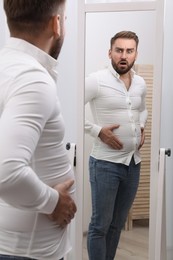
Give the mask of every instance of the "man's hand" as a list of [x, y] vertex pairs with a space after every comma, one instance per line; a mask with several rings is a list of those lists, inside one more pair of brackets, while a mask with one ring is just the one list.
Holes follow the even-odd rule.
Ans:
[[74, 184], [74, 180], [71, 180], [71, 179], [57, 185], [54, 187], [53, 188], [58, 191], [59, 195], [59, 199], [57, 204], [52, 214], [48, 215], [50, 219], [54, 221], [62, 227], [63, 227], [70, 223], [72, 219], [73, 219], [77, 209], [74, 201], [71, 197], [69, 193], [69, 191], [70, 187]]
[[144, 128], [141, 128], [141, 140], [140, 144], [138, 148], [140, 150], [144, 143], [145, 139], [145, 133]]
[[110, 146], [111, 148], [119, 150], [122, 149], [123, 145], [118, 139], [113, 132], [113, 130], [119, 128], [119, 125], [111, 125], [107, 127], [103, 127], [100, 132], [99, 135], [99, 139], [100, 137], [101, 141]]

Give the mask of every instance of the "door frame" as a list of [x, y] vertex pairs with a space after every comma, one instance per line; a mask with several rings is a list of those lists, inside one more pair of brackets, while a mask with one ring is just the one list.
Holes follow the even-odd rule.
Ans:
[[77, 159], [81, 163], [77, 167], [77, 176], [78, 196], [80, 197], [78, 203], [79, 204], [78, 209], [77, 224], [79, 230], [76, 230], [76, 239], [78, 255], [75, 259], [82, 259], [82, 245], [83, 233], [82, 229], [83, 225], [83, 191], [84, 153], [84, 90], [85, 68], [85, 25], [86, 13], [93, 12], [110, 12], [145, 11], [156, 11], [156, 33], [155, 37], [156, 41], [154, 59], [154, 78], [153, 95], [152, 112], [151, 155], [151, 163], [150, 170], [151, 174], [150, 179], [150, 214], [149, 237], [149, 260], [155, 260], [155, 246], [156, 224], [157, 195], [158, 171], [159, 160], [160, 138], [161, 103], [162, 83], [163, 50], [163, 39], [164, 17], [164, 0], [149, 1], [112, 3], [96, 4], [85, 4], [83, 0], [78, 0], [78, 52], [78, 99], [78, 127], [77, 148]]

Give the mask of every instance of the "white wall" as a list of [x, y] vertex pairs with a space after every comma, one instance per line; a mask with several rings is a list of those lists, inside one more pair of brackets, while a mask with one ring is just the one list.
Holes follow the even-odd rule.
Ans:
[[66, 34], [64, 42], [61, 53], [59, 59], [59, 66], [58, 73], [59, 71], [58, 89], [58, 93], [61, 101], [62, 111], [64, 118], [66, 127], [65, 142], [74, 142], [75, 144], [77, 138], [76, 134], [77, 130], [77, 76], [77, 0], [67, 0], [67, 9]]
[[[173, 17], [172, 13], [173, 7], [173, 0], [165, 0], [166, 5], [165, 12], [164, 40], [164, 48], [163, 71], [162, 94], [162, 104], [161, 127], [161, 147], [167, 148], [171, 148], [173, 154], [173, 117], [172, 113], [173, 109], [173, 76], [172, 78], [173, 70], [173, 47], [172, 49], [173, 44], [173, 40], [172, 29], [171, 25], [173, 24]], [[171, 156], [166, 158], [167, 163], [166, 170], [166, 191], [167, 225], [167, 236], [168, 256], [167, 260], [173, 260], [173, 205], [172, 201], [173, 195], [173, 160]]]
[[9, 36], [9, 33], [6, 22], [6, 19], [3, 8], [3, 1], [0, 1], [0, 19], [1, 23], [0, 30], [0, 47], [1, 49], [4, 45], [6, 41]]

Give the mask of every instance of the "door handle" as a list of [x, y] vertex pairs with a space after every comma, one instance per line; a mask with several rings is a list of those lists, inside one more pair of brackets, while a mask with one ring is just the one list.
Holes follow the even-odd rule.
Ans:
[[169, 147], [166, 151], [165, 149], [165, 156], [166, 154], [169, 158], [171, 155], [171, 149]]

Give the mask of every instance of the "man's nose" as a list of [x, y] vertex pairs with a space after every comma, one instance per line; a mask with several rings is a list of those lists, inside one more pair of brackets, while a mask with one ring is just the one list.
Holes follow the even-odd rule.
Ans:
[[126, 59], [127, 57], [127, 52], [124, 50], [122, 53], [121, 58]]

